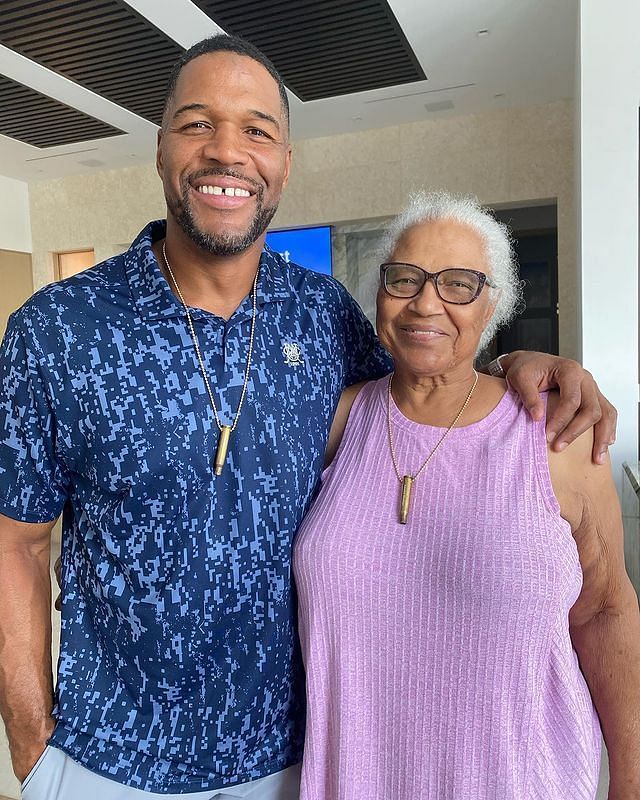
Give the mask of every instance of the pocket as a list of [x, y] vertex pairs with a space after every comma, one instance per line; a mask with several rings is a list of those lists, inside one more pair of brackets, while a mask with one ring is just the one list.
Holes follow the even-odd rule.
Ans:
[[21, 792], [25, 792], [24, 791], [35, 775], [40, 768], [46, 756], [51, 749], [49, 745], [47, 745], [42, 753], [37, 760], [32, 768], [27, 775], [24, 780], [21, 784]]

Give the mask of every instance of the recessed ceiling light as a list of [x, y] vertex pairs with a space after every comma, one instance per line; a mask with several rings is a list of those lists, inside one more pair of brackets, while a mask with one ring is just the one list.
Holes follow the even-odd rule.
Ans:
[[450, 100], [444, 100], [442, 101], [429, 103], [425, 104], [425, 109], [429, 112], [438, 112], [443, 111], [450, 110], [454, 108], [454, 103]]
[[476, 32], [476, 36], [480, 38], [488, 36], [490, 34], [490, 30], [488, 29], [481, 29]]

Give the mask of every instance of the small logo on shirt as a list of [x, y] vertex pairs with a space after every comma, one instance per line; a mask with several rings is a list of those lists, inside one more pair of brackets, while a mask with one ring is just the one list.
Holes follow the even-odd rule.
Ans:
[[303, 364], [302, 351], [300, 345], [295, 342], [284, 342], [282, 346], [282, 352], [285, 359], [285, 364], [292, 366]]

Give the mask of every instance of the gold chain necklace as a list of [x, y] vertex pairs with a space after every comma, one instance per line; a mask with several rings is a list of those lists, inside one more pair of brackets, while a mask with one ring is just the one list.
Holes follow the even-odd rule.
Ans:
[[259, 266], [254, 279], [252, 291], [252, 315], [249, 344], [242, 391], [234, 419], [231, 425], [222, 425], [202, 356], [192, 317], [169, 263], [166, 252], [166, 242], [162, 242], [162, 250], [164, 261], [179, 298], [183, 306], [203, 379], [220, 434], [216, 450], [214, 465], [215, 476], [221, 475], [226, 458], [231, 433], [236, 429], [247, 390], [253, 351], [257, 310], [257, 284], [260, 271]]
[[436, 444], [424, 462], [415, 474], [401, 476], [394, 447], [392, 431], [391, 412], [392, 385], [393, 373], [389, 376], [387, 398], [387, 420], [388, 438], [391, 457], [397, 478], [401, 485], [401, 494], [399, 520], [400, 524], [406, 524], [408, 517], [411, 494], [413, 484], [424, 470], [432, 458], [459, 420], [469, 403], [478, 382], [478, 373], [474, 370], [475, 380], [460, 410], [448, 428]]

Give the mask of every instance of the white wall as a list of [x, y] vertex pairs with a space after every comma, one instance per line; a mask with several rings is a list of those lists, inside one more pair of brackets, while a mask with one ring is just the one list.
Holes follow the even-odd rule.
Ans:
[[32, 247], [28, 185], [24, 182], [2, 176], [0, 176], [0, 249], [27, 252], [32, 252]]
[[621, 461], [637, 462], [638, 433], [638, 135], [640, 96], [640, 3], [636, 0], [618, 0], [610, 4], [597, 0], [581, 0], [579, 56], [578, 166], [579, 196], [576, 205], [579, 210], [578, 237], [581, 260], [581, 315], [579, 330], [583, 364], [598, 377], [601, 388], [619, 410], [618, 439], [612, 454], [616, 479], [621, 481]]

